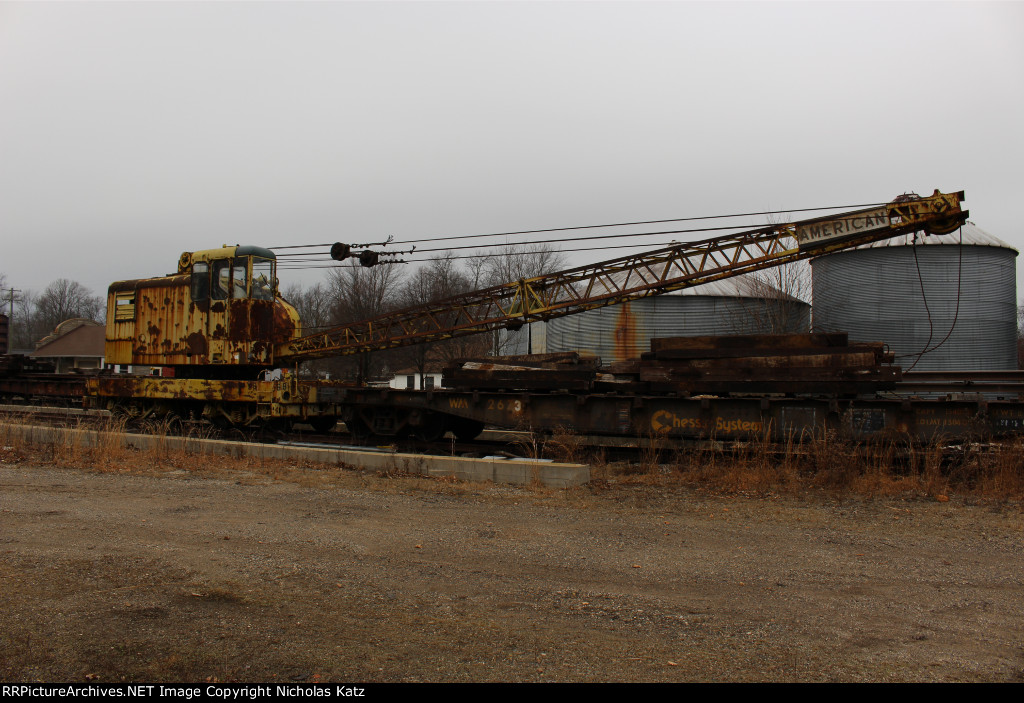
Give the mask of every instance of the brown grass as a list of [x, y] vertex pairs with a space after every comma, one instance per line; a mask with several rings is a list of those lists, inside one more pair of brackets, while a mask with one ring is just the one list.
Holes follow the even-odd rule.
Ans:
[[[873, 444], [851, 443], [830, 432], [810, 439], [794, 437], [782, 444], [761, 440], [730, 444], [709, 440], [687, 449], [672, 449], [661, 437], [647, 437], [632, 461], [608, 462], [602, 450], [585, 446], [582, 437], [562, 428], [546, 436], [535, 433], [528, 445], [518, 448], [529, 456], [590, 465], [594, 489], [613, 483], [691, 488], [718, 493], [763, 496], [777, 494], [799, 495], [820, 492], [832, 495], [928, 497], [943, 500], [952, 495], [998, 501], [1024, 501], [1024, 438], [988, 443], [955, 444], [939, 441], [921, 447], [894, 442]], [[375, 481], [376, 472], [344, 471], [332, 464], [248, 456], [200, 455], [161, 442], [145, 452], [126, 446], [124, 425], [112, 420], [98, 430], [93, 441], [67, 427], [58, 442], [31, 441], [12, 431], [11, 419], [0, 415], [0, 463], [29, 463], [57, 465], [104, 473], [150, 475], [177, 472], [236, 480], [241, 483], [288, 482], [311, 487], [339, 486], [387, 491], [429, 491], [457, 495], [482, 493], [485, 485], [393, 472], [386, 481]], [[536, 484], [529, 489], [543, 498], [559, 492]], [[170, 435], [169, 428], [157, 426], [151, 429], [158, 436]]]
[[626, 483], [685, 486], [719, 493], [755, 495], [825, 493], [834, 495], [930, 497], [943, 500], [954, 494], [989, 500], [1024, 500], [1024, 438], [986, 444], [955, 445], [940, 441], [921, 447], [892, 442], [877, 444], [852, 443], [830, 433], [804, 441], [793, 438], [783, 444], [763, 441], [728, 444], [709, 440], [686, 450], [677, 450], [670, 461], [652, 448], [642, 449], [634, 463], [605, 465], [601, 478]]

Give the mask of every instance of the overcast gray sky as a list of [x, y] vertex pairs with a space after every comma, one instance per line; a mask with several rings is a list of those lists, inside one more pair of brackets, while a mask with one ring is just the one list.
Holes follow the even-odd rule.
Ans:
[[[906, 191], [965, 190], [972, 221], [1021, 250], [1024, 232], [1015, 210], [1024, 196], [1024, 5], [1017, 3], [402, 2], [0, 3], [0, 270], [15, 288], [40, 290], [57, 277], [76, 279], [103, 295], [110, 281], [170, 273], [181, 252], [235, 243], [265, 245], [412, 239], [559, 226], [884, 201]], [[314, 281], [302, 272], [285, 271], [281, 283]], [[574, 255], [574, 263], [609, 257]]]

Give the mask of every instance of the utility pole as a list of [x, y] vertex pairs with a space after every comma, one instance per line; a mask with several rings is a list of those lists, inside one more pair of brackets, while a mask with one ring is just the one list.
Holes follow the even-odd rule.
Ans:
[[7, 336], [5, 348], [1, 352], [5, 354], [9, 352], [11, 340], [13, 332], [13, 314], [14, 294], [17, 292], [23, 292], [19, 289], [15, 289], [12, 287], [8, 290], [9, 296], [9, 312], [7, 324]]
[[19, 289], [14, 289], [13, 287], [9, 289], [9, 314], [8, 316], [9, 320], [13, 318], [13, 312], [14, 294], [17, 292], [23, 292]]

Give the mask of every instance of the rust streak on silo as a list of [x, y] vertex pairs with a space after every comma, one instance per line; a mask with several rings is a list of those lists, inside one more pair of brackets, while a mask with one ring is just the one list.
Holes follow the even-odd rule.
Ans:
[[631, 311], [630, 302], [621, 303], [614, 330], [614, 349], [615, 361], [621, 361], [638, 356], [637, 341], [636, 321]]

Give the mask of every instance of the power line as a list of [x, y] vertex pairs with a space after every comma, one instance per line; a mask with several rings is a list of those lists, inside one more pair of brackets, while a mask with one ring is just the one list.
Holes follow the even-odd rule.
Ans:
[[[445, 251], [452, 251], [468, 249], [480, 249], [513, 246], [530, 246], [540, 244], [549, 244], [562, 242], [599, 240], [620, 238], [625, 236], [632, 237], [665, 236], [663, 235], [703, 232], [756, 228], [756, 225], [735, 225], [731, 226], [698, 228], [639, 233], [602, 235], [578, 237], [569, 237], [557, 239], [537, 240], [512, 244], [506, 242], [489, 244], [467, 245], [442, 248], [417, 249], [415, 253], [427, 253]], [[305, 253], [278, 254], [279, 258], [289, 256], [310, 256]], [[308, 261], [320, 259], [304, 259]]]
[[[680, 222], [741, 217], [841, 209], [877, 207], [888, 203], [870, 203], [868, 204], [848, 205], [802, 208], [719, 215], [676, 218], [657, 220], [600, 224], [494, 233], [443, 237], [435, 237], [424, 239], [414, 239], [392, 242], [397, 245], [406, 244], [417, 244], [425, 241], [432, 242], [528, 234], [532, 234], [576, 230], [654, 224], [662, 224], [672, 222]], [[289, 249], [327, 247], [333, 246], [333, 242], [324, 244], [284, 245], [269, 248], [274, 250], [281, 249]]]
[[[659, 248], [666, 248], [679, 244], [679, 242], [667, 242], [659, 244], [653, 244], [649, 243], [608, 246], [588, 247], [573, 249], [551, 249], [535, 250], [524, 253], [531, 254], [566, 253], [635, 248], [649, 248], [653, 246]], [[307, 266], [299, 265], [279, 265], [278, 270], [302, 270], [324, 268], [364, 268], [354, 265], [324, 264]], [[459, 255], [443, 258], [462, 259], [486, 258], [496, 256], [492, 254], [469, 254], [467, 255]], [[423, 259], [412, 259], [404, 263], [422, 263], [443, 257], [430, 257]]]

